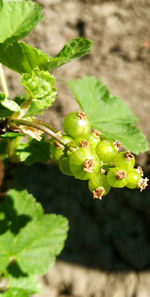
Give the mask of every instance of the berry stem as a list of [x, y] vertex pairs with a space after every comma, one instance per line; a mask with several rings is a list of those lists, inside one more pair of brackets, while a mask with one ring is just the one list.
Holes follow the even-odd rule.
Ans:
[[40, 120], [34, 120], [35, 123], [42, 125], [48, 128], [54, 132], [57, 133], [59, 133], [59, 131], [51, 125], [44, 122]]
[[7, 123], [8, 128], [13, 130], [17, 128], [17, 126], [22, 125], [31, 127], [36, 129], [42, 131], [58, 141], [69, 150], [72, 151], [74, 151], [74, 148], [70, 146], [69, 145], [69, 144], [60, 137], [54, 130], [57, 131], [54, 127], [53, 129], [49, 124], [44, 123], [41, 121], [31, 121], [20, 119], [9, 119]]
[[9, 94], [6, 80], [3, 68], [1, 62], [0, 64], [0, 79], [2, 87], [3, 90], [7, 98], [9, 97]]
[[20, 119], [16, 119], [12, 120], [8, 120], [7, 126], [8, 124], [9, 128], [18, 128], [15, 126], [21, 125], [28, 126], [34, 128], [38, 130], [40, 130], [49, 135], [57, 140], [62, 144], [65, 146], [66, 144], [66, 142], [59, 137], [55, 132], [51, 130], [51, 128], [38, 122], [38, 123], [35, 121], [31, 121]]

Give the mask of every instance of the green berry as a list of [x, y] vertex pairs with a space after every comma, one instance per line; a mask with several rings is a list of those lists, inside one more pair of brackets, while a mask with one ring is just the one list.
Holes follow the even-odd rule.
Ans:
[[100, 132], [96, 130], [94, 130], [88, 134], [87, 135], [83, 137], [79, 137], [75, 139], [75, 144], [76, 142], [77, 146], [82, 148], [83, 147], [88, 147], [92, 149], [95, 149], [97, 145], [100, 141]]
[[101, 137], [100, 139], [101, 134], [98, 130], [92, 129], [92, 130], [91, 134], [90, 132], [88, 136], [88, 140], [90, 144], [90, 145], [94, 150], [96, 147], [99, 143], [101, 139]]
[[115, 158], [114, 163], [115, 161], [115, 166], [118, 167], [125, 168], [123, 169], [129, 170], [134, 168], [135, 164], [135, 158], [131, 152], [120, 152]]
[[126, 170], [123, 169], [119, 167], [117, 167], [109, 169], [107, 176], [107, 180], [110, 185], [111, 186], [117, 188], [121, 188], [126, 186], [127, 184], [127, 174]]
[[136, 169], [133, 169], [129, 171], [127, 175], [127, 187], [131, 189], [139, 188], [138, 187], [138, 185], [141, 180], [143, 180], [141, 177], [141, 176], [137, 171]]
[[105, 164], [113, 162], [118, 152], [118, 147], [115, 143], [117, 142], [112, 143], [112, 142], [107, 140], [104, 140], [100, 141], [96, 148], [96, 152], [100, 159]]
[[103, 174], [103, 173], [99, 173], [97, 174], [93, 174], [90, 178], [88, 184], [89, 189], [93, 194], [93, 199], [98, 198], [96, 199], [101, 199], [103, 195], [104, 196], [107, 195], [109, 192], [111, 188], [111, 187], [108, 183], [106, 175]]
[[90, 144], [88, 138], [88, 134], [87, 136], [81, 137], [76, 138], [75, 141], [76, 145], [80, 148], [90, 148]]
[[97, 173], [99, 170], [101, 165], [98, 157], [95, 153], [91, 152], [91, 150], [87, 148], [79, 148], [79, 149], [72, 153], [70, 157], [70, 168], [73, 175], [77, 178], [82, 180], [86, 180], [89, 179], [92, 174], [93, 173]]
[[[59, 159], [64, 153], [64, 146], [58, 141], [54, 139], [53, 139], [50, 144], [50, 151], [52, 155], [52, 156], [55, 160], [59, 160]], [[72, 142], [73, 141], [71, 137], [65, 135], [61, 137], [65, 142], [66, 140], [66, 143]]]
[[67, 154], [65, 154], [61, 156], [58, 161], [58, 165], [61, 172], [66, 175], [71, 176], [72, 176], [72, 174], [70, 168], [69, 162], [70, 158], [69, 160], [69, 155]]
[[65, 132], [73, 138], [81, 137], [87, 135], [90, 131], [90, 124], [84, 112], [71, 112], [65, 117], [64, 122], [64, 128]]

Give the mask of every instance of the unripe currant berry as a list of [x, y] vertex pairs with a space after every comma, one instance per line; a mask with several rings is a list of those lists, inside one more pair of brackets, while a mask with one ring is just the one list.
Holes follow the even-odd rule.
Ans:
[[93, 199], [97, 198], [98, 199], [102, 199], [102, 196], [104, 196], [108, 194], [111, 188], [111, 187], [108, 183], [106, 175], [103, 174], [103, 173], [100, 173], [96, 174], [92, 174], [92, 175], [89, 180], [88, 185], [89, 189], [93, 194]]
[[70, 171], [69, 159], [70, 161], [69, 155], [70, 153], [66, 154], [65, 154], [60, 157], [58, 161], [58, 165], [61, 172], [66, 175], [71, 176], [72, 176], [71, 169]]
[[86, 148], [95, 149], [97, 145], [100, 141], [100, 135], [101, 135], [99, 131], [97, 130], [92, 130], [92, 132], [91, 132], [85, 136], [83, 137], [79, 137], [75, 139], [75, 142], [79, 148]]
[[131, 189], [134, 189], [138, 187], [138, 182], [142, 179], [140, 175], [137, 171], [136, 169], [131, 169], [133, 170], [128, 171], [127, 182], [127, 187]]
[[90, 144], [88, 138], [88, 134], [87, 136], [81, 137], [76, 138], [75, 141], [76, 145], [80, 148], [90, 148]]
[[111, 186], [117, 188], [121, 188], [126, 186], [127, 184], [127, 174], [126, 170], [123, 169], [119, 167], [117, 167], [109, 169], [107, 176], [107, 180], [110, 185]]
[[118, 154], [117, 155], [115, 158], [114, 163], [115, 161], [115, 166], [118, 167], [125, 168], [123, 169], [129, 170], [134, 168], [135, 164], [135, 159], [134, 155], [130, 152], [129, 151], [127, 152], [121, 152]]
[[[50, 151], [52, 155], [52, 156], [55, 160], [59, 160], [60, 156], [62, 156], [64, 152], [64, 146], [58, 141], [54, 139], [53, 139], [50, 144]], [[73, 142], [72, 138], [68, 136], [64, 135], [61, 137], [66, 143]]]
[[92, 129], [92, 130], [91, 134], [90, 132], [88, 136], [88, 140], [90, 144], [90, 145], [94, 150], [99, 143], [101, 139], [101, 134], [98, 130]]
[[131, 189], [139, 188], [141, 192], [147, 187], [148, 183], [148, 178], [145, 178], [145, 179], [141, 177], [142, 176], [138, 173], [137, 169], [133, 169], [129, 171], [127, 175], [127, 187]]
[[87, 118], [84, 112], [71, 112], [65, 117], [64, 122], [64, 128], [65, 132], [73, 138], [81, 137], [87, 135], [90, 131], [90, 123]]
[[90, 177], [92, 173], [97, 173], [99, 170], [101, 165], [100, 161], [98, 157], [95, 153], [91, 152], [91, 150], [87, 148], [80, 148], [74, 152], [70, 155], [70, 168], [73, 175], [77, 178], [83, 180], [88, 180]]
[[120, 144], [118, 141], [115, 141], [113, 144], [111, 141], [107, 140], [104, 140], [100, 141], [96, 148], [96, 152], [100, 159], [101, 160], [102, 160], [104, 164], [110, 163], [114, 161], [115, 156], [117, 155]]

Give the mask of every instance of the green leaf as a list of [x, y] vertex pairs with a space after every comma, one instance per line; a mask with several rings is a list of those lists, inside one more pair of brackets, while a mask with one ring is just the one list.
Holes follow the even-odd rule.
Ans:
[[0, 105], [0, 118], [3, 118], [11, 116], [11, 115], [14, 113], [6, 108], [1, 107], [1, 103]]
[[[42, 207], [40, 203], [36, 202], [35, 198], [25, 190], [20, 190], [16, 191], [15, 189], [10, 189], [12, 190], [9, 190], [8, 194], [5, 200], [5, 203], [2, 203], [0, 206], [0, 212], [5, 212], [7, 221], [8, 220], [13, 221], [15, 213], [12, 212], [10, 208], [12, 204], [12, 200], [13, 202], [13, 206], [15, 210], [16, 213], [17, 211], [17, 218], [16, 216], [15, 221], [17, 224], [18, 215], [21, 216], [21, 215], [28, 216], [32, 218], [32, 220], [39, 219], [43, 216], [44, 213]], [[19, 220], [20, 222], [20, 217]]]
[[4, 294], [3, 292], [0, 296], [5, 297], [29, 297], [29, 293], [25, 290], [20, 288], [10, 288], [12, 289], [8, 289]]
[[3, 6], [3, 2], [4, 1], [0, 0], [0, 12]]
[[49, 58], [49, 62], [43, 63], [44, 64], [39, 68], [51, 71], [73, 60], [73, 59], [81, 57], [89, 53], [93, 44], [91, 41], [86, 38], [82, 38], [78, 37], [68, 42], [58, 54], [53, 58]]
[[3, 101], [1, 101], [1, 105], [11, 111], [17, 111], [15, 112], [20, 111], [20, 107], [19, 106], [15, 101], [6, 99]]
[[[37, 107], [36, 103], [34, 102], [32, 102], [29, 107], [29, 108], [26, 112], [23, 117], [28, 117], [38, 114], [42, 114], [43, 110]], [[15, 102], [17, 102], [19, 105], [20, 106], [23, 104], [27, 105], [25, 103], [25, 102], [27, 103], [28, 98], [28, 94], [24, 95], [18, 96], [14, 98]]]
[[[33, 275], [32, 276], [20, 277], [17, 273], [15, 277], [8, 273], [8, 276], [6, 272], [7, 281], [8, 279], [7, 287], [7, 291], [1, 295], [0, 293], [0, 296], [8, 296], [12, 297], [13, 296], [15, 297], [28, 296], [32, 294], [42, 293], [41, 287], [37, 280], [37, 277]], [[15, 273], [15, 269], [12, 269], [12, 266], [11, 268], [11, 272]], [[13, 264], [12, 265], [13, 267]], [[16, 269], [17, 271], [17, 268]]]
[[45, 215], [40, 221], [32, 222], [27, 225], [22, 231], [22, 232], [18, 238], [15, 252], [16, 254], [16, 259], [19, 265], [24, 272], [32, 274], [38, 273], [43, 274], [54, 264], [55, 260], [55, 256], [60, 253], [64, 245], [64, 241], [66, 238], [66, 234], [68, 227], [67, 220], [61, 216], [51, 215]]
[[4, 201], [0, 206], [0, 224], [1, 228], [0, 233], [0, 271], [6, 270], [10, 271], [11, 266], [15, 264], [17, 265], [22, 273], [33, 274], [44, 274], [51, 267], [55, 260], [56, 255], [60, 253], [64, 245], [64, 241], [66, 238], [68, 228], [68, 224], [67, 220], [61, 216], [51, 215], [43, 215], [41, 208], [31, 195], [28, 195], [26, 191], [10, 190]]
[[38, 140], [33, 139], [28, 142], [30, 143], [21, 143], [18, 147], [16, 152], [17, 156], [19, 156], [21, 162], [23, 162], [27, 165], [30, 165], [36, 162], [45, 162], [49, 160], [50, 158], [50, 142], [48, 141], [43, 137], [41, 141], [39, 142], [36, 141]]
[[32, 70], [37, 66], [39, 66], [47, 62], [49, 58], [40, 50], [35, 48], [33, 48], [25, 43], [21, 42], [15, 42], [11, 44], [0, 43], [0, 63], [4, 64], [4, 65], [13, 70], [20, 73], [32, 73]]
[[15, 277], [10, 274], [8, 274], [8, 290], [16, 289], [20, 290], [20, 289], [24, 290], [24, 293], [28, 294], [27, 296], [31, 294], [42, 293], [41, 287], [37, 280], [37, 277], [33, 275], [32, 276], [20, 277], [18, 277], [17, 273]]
[[28, 110], [25, 114], [24, 117], [28, 117], [33, 116], [38, 114], [42, 114], [44, 110], [45, 109], [38, 108], [36, 102], [33, 101], [30, 106]]
[[21, 288], [26, 290], [29, 291], [29, 294], [37, 293], [41, 293], [41, 287], [38, 281], [37, 282], [37, 277], [34, 275], [29, 276], [25, 277], [18, 277], [20, 278], [12, 277], [12, 276], [10, 273], [8, 276], [8, 287], [17, 288]]
[[11, 111], [20, 111], [20, 107], [14, 100], [10, 100], [5, 97], [7, 96], [3, 93], [0, 93], [0, 105], [1, 105], [5, 108]]
[[0, 117], [5, 117], [9, 116], [15, 111], [20, 111], [20, 106], [13, 100], [11, 100], [7, 99], [5, 94], [4, 93], [0, 93]]
[[[10, 249], [12, 252], [13, 248], [13, 236], [8, 230], [8, 232], [1, 235], [0, 236], [0, 260], [1, 258], [0, 265], [0, 270], [3, 271], [5, 270], [11, 260], [10, 255]], [[1, 222], [3, 222], [2, 220]]]
[[16, 41], [22, 38], [28, 34], [37, 24], [43, 18], [42, 11], [39, 5], [36, 3], [32, 1], [20, 0], [22, 1], [11, 0], [13, 1], [8, 1], [4, 3], [2, 8], [0, 12], [0, 43], [5, 43], [3, 42], [10, 43]]
[[[10, 190], [7, 197], [6, 196], [5, 202], [0, 204], [0, 220], [3, 219], [0, 222], [0, 256], [1, 260], [0, 265], [0, 270], [4, 270], [7, 266], [10, 260], [10, 256], [8, 253], [7, 249], [7, 245], [9, 245], [9, 249], [12, 250], [13, 248], [13, 236], [12, 231], [13, 232], [17, 233], [24, 224], [32, 219], [32, 220], [41, 218], [43, 214], [43, 212], [42, 208], [40, 204], [35, 202], [35, 200], [32, 195], [28, 194], [26, 190], [20, 191]], [[10, 223], [11, 228], [7, 230], [7, 225], [9, 225]], [[12, 232], [10, 232], [11, 229]], [[6, 246], [6, 251], [5, 249]]]
[[115, 140], [117, 139], [121, 142], [125, 149], [132, 151], [134, 153], [144, 152], [148, 148], [147, 143], [144, 136], [139, 129], [134, 126], [137, 121], [137, 119], [132, 113], [125, 103], [119, 98], [110, 96], [109, 92], [105, 85], [100, 81], [94, 77], [84, 77], [73, 82], [69, 82], [70, 89], [71, 89], [76, 100], [79, 104], [82, 110], [84, 111], [91, 123], [92, 128], [98, 129], [103, 135], [111, 140]]
[[68, 42], [55, 58], [49, 57], [40, 50], [35, 48], [33, 48], [25, 43], [21, 42], [15, 42], [11, 44], [0, 43], [0, 62], [9, 68], [17, 72], [22, 73], [29, 73], [31, 74], [33, 69], [38, 66], [42, 70], [46, 70], [51, 71], [64, 64], [69, 62], [73, 59], [78, 58], [90, 52], [92, 44], [90, 40], [82, 38], [77, 38]]
[[[22, 76], [21, 83], [24, 87], [27, 92], [34, 103], [35, 114], [40, 109], [44, 109], [50, 107], [53, 102], [55, 101], [57, 92], [55, 88], [54, 87], [54, 83], [55, 81], [53, 76], [46, 71], [40, 71], [37, 67], [36, 69], [32, 71], [32, 75], [27, 73], [23, 74]], [[33, 106], [30, 105], [30, 108], [33, 110]], [[32, 112], [33, 115], [33, 111]]]
[[0, 135], [1, 138], [11, 138], [11, 139], [15, 138], [19, 136], [23, 136], [25, 135], [15, 132], [7, 132], [4, 134]]

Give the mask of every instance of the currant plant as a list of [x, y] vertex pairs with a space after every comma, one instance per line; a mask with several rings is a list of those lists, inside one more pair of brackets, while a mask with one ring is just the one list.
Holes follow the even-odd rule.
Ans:
[[[50, 214], [44, 214], [42, 207], [26, 190], [10, 189], [7, 180], [7, 174], [11, 167], [21, 162], [30, 165], [37, 161], [45, 162], [52, 158], [56, 159], [61, 173], [83, 180], [88, 180], [88, 187], [93, 194], [93, 198], [100, 199], [108, 194], [113, 186], [120, 188], [125, 186], [131, 189], [139, 188], [141, 191], [146, 188], [148, 179], [143, 177], [142, 167], [135, 167], [135, 158], [133, 154], [146, 151], [148, 146], [144, 136], [136, 126], [137, 119], [121, 99], [112, 96], [102, 82], [94, 77], [84, 77], [73, 82], [69, 82], [69, 86], [81, 110], [69, 113], [64, 120], [64, 132], [58, 132], [53, 126], [40, 120], [36, 116], [49, 108], [55, 102], [57, 93], [54, 77], [50, 72], [62, 65], [89, 53], [93, 43], [85, 38], [76, 38], [68, 42], [55, 57], [49, 57], [39, 49], [35, 48], [19, 40], [28, 34], [43, 18], [43, 14], [39, 5], [29, 0], [10, 0], [4, 2], [0, 0], [0, 79], [2, 92], [0, 94], [0, 151], [1, 155], [0, 166], [0, 184], [1, 188], [0, 221], [0, 297], [28, 297], [32, 294], [42, 292], [37, 280], [37, 275], [43, 275], [53, 264], [57, 255], [61, 252], [67, 235], [68, 227], [67, 219], [60, 215]], [[20, 81], [25, 91], [23, 95], [10, 99], [9, 93], [2, 64], [21, 75]], [[119, 151], [122, 145], [125, 151]], [[24, 136], [28, 136], [27, 141], [24, 141]]]

